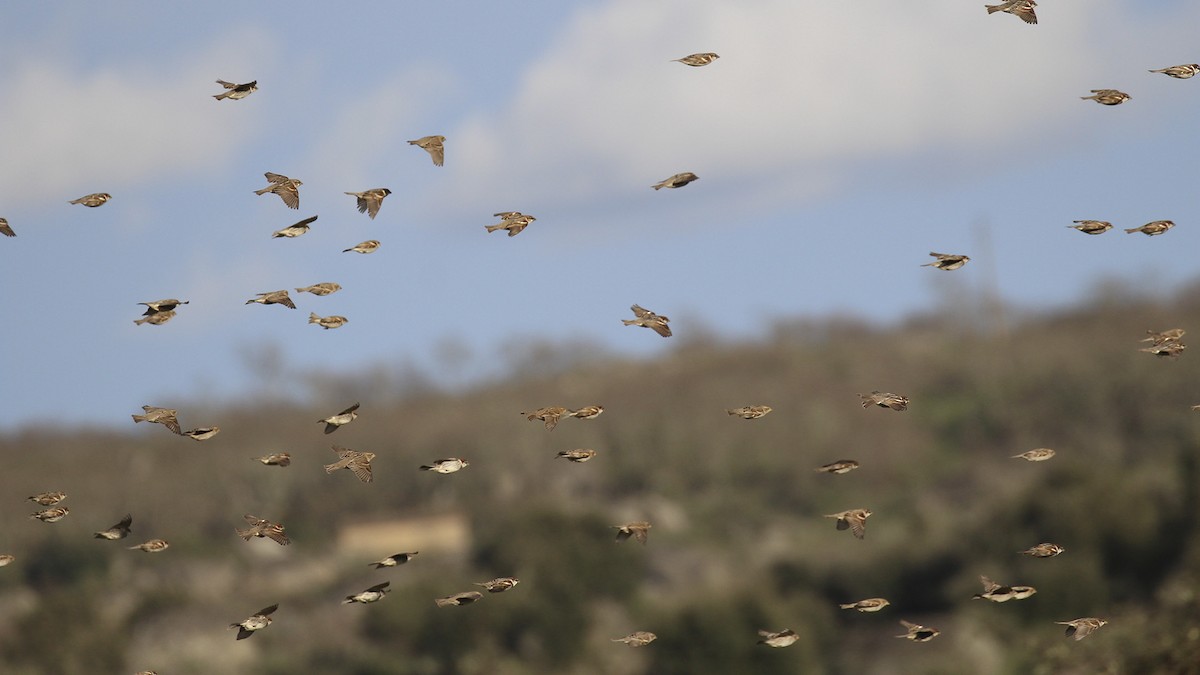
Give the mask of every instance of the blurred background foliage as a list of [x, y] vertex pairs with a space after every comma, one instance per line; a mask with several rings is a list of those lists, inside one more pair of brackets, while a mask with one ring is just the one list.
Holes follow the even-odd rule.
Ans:
[[[758, 341], [724, 342], [703, 331], [679, 337], [666, 357], [651, 361], [622, 359], [591, 343], [512, 343], [504, 373], [474, 386], [441, 386], [438, 375], [401, 364], [358, 373], [292, 373], [265, 347], [247, 351], [247, 361], [270, 370], [262, 389], [236, 401], [130, 401], [178, 408], [184, 427], [219, 424], [223, 433], [202, 444], [132, 423], [105, 429], [32, 426], [0, 438], [4, 458], [1, 550], [17, 560], [0, 571], [0, 672], [71, 675], [115, 672], [399, 675], [552, 673], [761, 674], [1013, 673], [1200, 673], [1200, 412], [1200, 356], [1165, 359], [1137, 351], [1147, 330], [1200, 326], [1200, 285], [1167, 294], [1108, 285], [1085, 305], [1048, 314], [946, 310], [885, 327], [847, 318], [776, 322]], [[359, 484], [348, 471], [325, 475], [332, 443], [377, 453], [374, 484]], [[289, 548], [233, 535], [245, 512], [284, 522], [294, 542]], [[564, 419], [553, 433], [517, 414], [543, 405], [607, 407], [597, 420]], [[433, 599], [476, 588], [472, 583], [512, 574], [521, 585], [466, 607], [437, 608]], [[980, 575], [1039, 589], [1029, 600], [996, 605], [972, 600]], [[71, 514], [57, 525], [31, 521], [28, 494], [66, 490]], [[860, 507], [873, 509], [864, 542], [836, 530], [822, 514]], [[226, 625], [278, 601], [274, 625], [237, 643]], [[1068, 641], [1054, 621], [1103, 616], [1112, 623], [1083, 642]], [[879, 389], [909, 395], [907, 412], [861, 408], [856, 393]], [[361, 399], [360, 420], [326, 437], [316, 419]], [[612, 526], [636, 519], [653, 522], [648, 544], [614, 543]], [[394, 593], [372, 606], [341, 606], [341, 598], [387, 579]], [[926, 645], [896, 639], [902, 618], [937, 627], [943, 635]], [[417, 471], [417, 465], [448, 455], [468, 458], [471, 467], [448, 477]], [[756, 645], [758, 628], [799, 632], [799, 642], [784, 650]], [[134, 535], [118, 543], [91, 539], [129, 511]], [[837, 604], [875, 596], [893, 604], [875, 615], [839, 610]], [[725, 408], [768, 403], [775, 412], [755, 422], [727, 416]], [[1044, 540], [1065, 545], [1067, 553], [1044, 561], [1017, 553]], [[377, 571], [366, 563], [403, 550], [422, 550], [411, 563]], [[654, 644], [635, 650], [611, 641], [639, 629], [658, 634]], [[859, 460], [861, 469], [838, 477], [812, 469], [843, 457]], [[126, 548], [156, 536], [171, 541], [170, 550], [153, 556]], [[1055, 448], [1055, 459], [1033, 465], [1010, 457], [1036, 447]], [[250, 458], [283, 450], [293, 454], [292, 467], [265, 467]], [[556, 452], [578, 447], [598, 451], [586, 465], [555, 459]]]

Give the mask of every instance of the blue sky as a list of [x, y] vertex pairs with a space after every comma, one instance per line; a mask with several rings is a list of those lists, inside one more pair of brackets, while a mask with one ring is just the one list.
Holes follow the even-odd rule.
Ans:
[[[949, 288], [981, 289], [991, 269], [1003, 298], [1022, 308], [1052, 308], [1086, 297], [1100, 279], [1116, 277], [1167, 290], [1196, 276], [1199, 79], [1177, 81], [1146, 70], [1200, 60], [1194, 39], [1200, 6], [1189, 2], [1064, 1], [1040, 5], [1038, 27], [960, 0], [836, 3], [558, 0], [521, 3], [352, 3], [328, 7], [216, 2], [181, 7], [130, 2], [27, 4], [0, 8], [5, 87], [0, 88], [0, 211], [19, 235], [0, 242], [0, 308], [8, 319], [0, 365], [1, 430], [44, 421], [124, 425], [141, 404], [178, 405], [201, 398], [240, 396], [258, 386], [246, 354], [277, 348], [290, 368], [358, 371], [374, 363], [415, 362], [443, 380], [438, 351], [451, 341], [474, 356], [445, 379], [490, 372], [513, 344], [583, 338], [619, 353], [654, 355], [673, 344], [648, 331], [620, 325], [634, 302], [671, 316], [677, 337], [702, 329], [732, 336], [757, 336], [776, 318], [849, 314], [886, 322], [939, 307]], [[298, 295], [298, 310], [242, 304], [258, 292], [335, 280], [345, 289], [326, 298]], [[1180, 226], [1158, 238], [1112, 231], [1092, 238], [1065, 227], [1080, 218], [1111, 220], [1119, 229], [1170, 218]], [[290, 211], [275, 196], [256, 197], [266, 170], [302, 179], [300, 211]], [[141, 302], [167, 297], [191, 300], [167, 326], [133, 326]], [[520, 210], [539, 219], [515, 239], [483, 231], [500, 210]], [[375, 221], [357, 213], [350, 192], [376, 187], [393, 190]], [[432, 133], [447, 136], [446, 165], [440, 168], [404, 141]], [[216, 79], [259, 82], [259, 91], [243, 101], [213, 101]], [[931, 250], [970, 254], [973, 262], [952, 274], [921, 267]], [[1078, 98], [1105, 86], [1133, 95], [1123, 106], [1105, 107]], [[271, 240], [271, 232], [316, 213], [321, 218], [298, 240]], [[306, 324], [308, 311], [349, 316], [349, 325], [331, 332]], [[702, 179], [680, 190], [652, 191], [649, 185], [684, 170]], [[706, 68], [690, 68], [668, 60], [706, 50], [723, 57]], [[102, 190], [115, 198], [97, 210], [66, 204], [68, 200]], [[384, 242], [370, 257], [340, 252], [365, 238]], [[978, 251], [980, 223], [988, 223], [991, 250]]]

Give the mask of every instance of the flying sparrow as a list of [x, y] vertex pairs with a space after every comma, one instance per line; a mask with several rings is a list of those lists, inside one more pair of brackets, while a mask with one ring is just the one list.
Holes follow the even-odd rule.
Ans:
[[41, 510], [30, 515], [30, 519], [37, 519], [49, 523], [54, 523], [59, 521], [68, 515], [70, 511], [69, 507], [57, 507]]
[[1185, 329], [1179, 328], [1175, 328], [1160, 332], [1151, 330], [1147, 330], [1148, 337], [1141, 340], [1141, 342], [1150, 342], [1154, 344], [1159, 344], [1168, 341], [1174, 341], [1178, 342], [1186, 333]]
[[169, 543], [165, 540], [156, 538], [135, 546], [129, 547], [129, 550], [140, 550], [149, 553], [154, 553], [164, 551], [169, 547]]
[[1052, 449], [1048, 448], [1036, 448], [1017, 455], [1012, 456], [1011, 458], [1021, 458], [1031, 462], [1039, 462], [1048, 460], [1055, 456], [1056, 452]]
[[333, 282], [323, 282], [311, 286], [303, 287], [299, 287], [295, 289], [297, 293], [308, 292], [318, 296], [326, 296], [341, 290], [342, 287], [338, 284]]
[[130, 529], [132, 520], [132, 516], [128, 514], [121, 521], [106, 530], [95, 532], [93, 537], [109, 540], [118, 540], [127, 537], [130, 533]]
[[620, 642], [632, 647], [639, 647], [648, 645], [658, 637], [655, 634], [647, 631], [637, 631], [621, 638], [611, 640], [614, 642]]
[[85, 206], [94, 208], [103, 205], [113, 197], [107, 193], [93, 193], [68, 202], [71, 204], [81, 204]]
[[284, 452], [282, 453], [275, 453], [253, 459], [260, 462], [265, 465], [270, 466], [276, 466], [285, 467], [289, 466], [291, 462], [291, 458], [289, 453]]
[[718, 54], [714, 53], [696, 53], [677, 59], [672, 59], [671, 62], [679, 62], [694, 67], [699, 67], [707, 65], [720, 58]]
[[372, 482], [372, 468], [370, 462], [377, 456], [373, 452], [359, 452], [334, 445], [331, 449], [339, 455], [339, 461], [324, 466], [326, 473], [330, 474], [342, 469], [350, 470], [361, 482], [366, 483]]
[[930, 252], [929, 255], [936, 258], [935, 262], [924, 264], [920, 266], [933, 266], [938, 269], [947, 271], [959, 269], [971, 259], [968, 256], [955, 254], [946, 254], [934, 252]]
[[275, 304], [280, 304], [291, 309], [297, 309], [294, 303], [290, 298], [286, 289], [269, 292], [257, 293], [257, 297], [246, 301], [244, 304], [257, 303], [266, 305]]
[[154, 406], [144, 405], [142, 407], [144, 414], [131, 416], [135, 423], [144, 422], [161, 424], [169, 429], [172, 433], [181, 434], [181, 430], [177, 418], [177, 410], [158, 407]]
[[245, 541], [249, 541], [251, 537], [268, 538], [283, 546], [290, 545], [290, 539], [286, 536], [284, 526], [246, 513], [243, 518], [252, 526], [246, 529], [234, 528], [238, 535]]
[[589, 460], [596, 455], [596, 451], [589, 449], [577, 449], [571, 450], [561, 451], [557, 453], [557, 458], [564, 458], [574, 463], [581, 463]]
[[863, 408], [867, 408], [873, 405], [884, 408], [889, 408], [896, 411], [903, 411], [907, 409], [910, 400], [905, 396], [887, 392], [873, 391], [869, 394], [858, 394], [862, 400], [861, 403]]
[[1089, 220], [1077, 220], [1075, 225], [1066, 226], [1090, 235], [1097, 235], [1108, 231], [1113, 227], [1111, 223], [1107, 221]]
[[236, 84], [218, 79], [216, 83], [221, 85], [226, 91], [212, 96], [217, 100], [227, 99], [238, 100], [245, 98], [258, 89], [257, 85], [257, 81], [241, 84]]
[[318, 219], [319, 216], [315, 215], [280, 230], [273, 232], [272, 238], [293, 238], [298, 237], [306, 233], [310, 230], [310, 224]]
[[846, 459], [833, 462], [814, 469], [817, 472], [825, 472], [833, 474], [844, 474], [856, 469], [860, 466], [856, 460], [850, 460]]
[[198, 427], [184, 432], [180, 435], [186, 436], [196, 441], [204, 441], [210, 439], [216, 435], [221, 431], [219, 427], [214, 425], [210, 427]]
[[468, 591], [445, 597], [435, 599], [435, 603], [437, 607], [454, 606], [460, 606], [473, 603], [482, 599], [484, 595], [477, 591]]
[[453, 458], [447, 458], [435, 460], [430, 464], [419, 466], [420, 470], [431, 471], [442, 474], [448, 474], [456, 472], [469, 466], [470, 464], [466, 459]]
[[66, 499], [68, 494], [60, 492], [45, 492], [29, 497], [28, 500], [43, 506], [53, 506]]
[[886, 598], [869, 598], [854, 602], [838, 605], [842, 609], [853, 609], [863, 613], [870, 613], [877, 612], [890, 605], [890, 603]]
[[7, 554], [3, 554], [5, 555], [0, 555], [0, 567], [6, 566], [10, 564], [15, 560], [15, 556]]
[[535, 216], [522, 214], [518, 212], [504, 212], [501, 223], [485, 226], [485, 228], [489, 233], [501, 230], [507, 230], [509, 238], [515, 236], [525, 229], [528, 225], [537, 220]]
[[391, 190], [386, 188], [376, 188], [360, 192], [345, 192], [344, 194], [355, 196], [357, 200], [357, 208], [360, 213], [367, 213], [371, 219], [375, 218], [380, 210], [383, 199], [391, 194]]
[[162, 325], [173, 319], [176, 315], [176, 312], [172, 310], [157, 312], [147, 315], [143, 314], [143, 318], [134, 320], [135, 325], [141, 325], [149, 323], [151, 325]]
[[1040, 543], [1020, 553], [1034, 557], [1043, 558], [1053, 557], [1065, 552], [1065, 548], [1053, 543]]
[[443, 166], [444, 160], [444, 147], [445, 137], [440, 135], [432, 135], [413, 140], [406, 141], [411, 145], [415, 145], [423, 149], [428, 152], [435, 166]]
[[346, 324], [349, 321], [346, 317], [338, 315], [332, 315], [325, 317], [319, 316], [315, 313], [310, 312], [309, 323], [311, 324], [315, 323], [327, 330], [338, 328]]
[[1171, 220], [1159, 220], [1147, 223], [1139, 227], [1126, 229], [1126, 233], [1142, 232], [1148, 236], [1154, 236], [1163, 234], [1176, 225]]
[[656, 184], [652, 185], [653, 189], [658, 190], [662, 188], [677, 188], [685, 186], [691, 182], [698, 180], [699, 178], [696, 174], [689, 172], [684, 172], [672, 176]]
[[381, 246], [381, 242], [377, 240], [366, 240], [350, 248], [343, 250], [343, 252], [349, 252], [353, 251], [362, 254], [369, 254], [375, 252]]
[[1127, 94], [1114, 89], [1101, 89], [1099, 90], [1090, 90], [1093, 95], [1086, 97], [1079, 97], [1083, 100], [1093, 100], [1103, 105], [1112, 106], [1118, 105], [1132, 98]]
[[764, 405], [753, 405], [734, 409], [726, 409], [727, 414], [731, 416], [738, 416], [744, 419], [749, 420], [761, 418], [774, 410], [770, 406]]
[[1188, 79], [1200, 72], [1200, 64], [1187, 64], [1183, 65], [1178, 65], [1156, 70], [1150, 70], [1151, 73], [1162, 73], [1177, 79]]
[[299, 202], [298, 187], [303, 184], [300, 180], [290, 178], [284, 175], [267, 172], [264, 175], [270, 185], [254, 192], [258, 195], [269, 193], [277, 194], [288, 208], [299, 209]]
[[781, 648], [789, 646], [798, 640], [799, 636], [791, 629], [786, 629], [778, 632], [774, 632], [760, 629], [757, 634], [764, 639], [758, 641], [757, 644], [761, 644], [776, 648]]
[[824, 517], [837, 519], [837, 530], [851, 529], [853, 535], [859, 539], [863, 539], [865, 535], [865, 527], [866, 519], [873, 514], [869, 509], [854, 509], [837, 513], [825, 515]]
[[343, 600], [342, 604], [347, 604], [360, 603], [365, 604], [375, 602], [384, 598], [390, 584], [390, 580], [371, 587], [359, 593], [348, 596]]
[[1139, 351], [1150, 353], [1162, 357], [1175, 358], [1179, 356], [1186, 347], [1184, 343], [1173, 340], [1166, 340], [1156, 343], [1150, 347], [1140, 349]]
[[238, 628], [237, 640], [241, 640], [251, 636], [256, 631], [263, 629], [272, 623], [272, 619], [270, 615], [278, 609], [279, 605], [274, 604], [259, 611], [240, 622], [231, 624], [229, 629]]
[[339, 413], [317, 421], [326, 425], [324, 432], [326, 434], [331, 434], [341, 426], [348, 424], [353, 421], [358, 417], [357, 411], [361, 404], [357, 402]]
[[1065, 637], [1072, 637], [1077, 641], [1081, 640], [1093, 632], [1106, 625], [1108, 621], [1102, 618], [1088, 617], [1067, 621], [1063, 621], [1055, 622], [1056, 624], [1069, 626], [1065, 631]]
[[1028, 24], [1037, 24], [1037, 19], [1034, 8], [1037, 4], [1035, 0], [1006, 0], [1000, 4], [994, 5], [984, 5], [989, 15], [998, 11], [1008, 13], [1020, 18]]
[[8, 222], [5, 218], [0, 218], [0, 234], [10, 237], [15, 237], [16, 235], [15, 231], [11, 227]]
[[985, 599], [993, 602], [1002, 603], [1014, 599], [1025, 599], [1036, 593], [1036, 589], [1029, 586], [1006, 586], [998, 584], [982, 574], [980, 580], [984, 589], [983, 593], [974, 595], [972, 599]]
[[637, 318], [630, 320], [622, 320], [623, 325], [635, 325], [650, 328], [664, 338], [671, 337], [672, 331], [668, 325], [670, 318], [645, 309], [634, 303], [630, 308]]
[[568, 416], [580, 419], [585, 419], [589, 420], [597, 417], [604, 412], [604, 407], [599, 405], [589, 405], [570, 411]]
[[380, 569], [386, 567], [392, 567], [404, 564], [408, 562], [420, 552], [408, 552], [395, 554], [368, 564], [375, 566], [375, 569]]
[[894, 637], [906, 638], [915, 642], [926, 642], [941, 634], [939, 630], [903, 620], [899, 621], [909, 631], [903, 635], [899, 635]]
[[542, 407], [530, 412], [521, 412], [520, 414], [527, 417], [527, 421], [539, 420], [543, 421], [546, 429], [549, 431], [555, 428], [560, 418], [564, 415], [569, 415], [569, 409], [559, 406], [551, 406], [549, 407]]
[[627, 540], [632, 537], [641, 544], [646, 544], [648, 536], [648, 531], [652, 526], [649, 522], [643, 521], [639, 521], [611, 527], [617, 530], [615, 541], [622, 542]]
[[513, 577], [500, 577], [484, 582], [477, 582], [473, 585], [484, 587], [489, 593], [500, 593], [515, 587], [520, 581]]

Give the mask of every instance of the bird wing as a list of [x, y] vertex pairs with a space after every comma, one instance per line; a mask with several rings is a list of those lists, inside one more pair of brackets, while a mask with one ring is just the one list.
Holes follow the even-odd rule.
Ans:
[[7, 220], [3, 218], [0, 218], [0, 234], [10, 237], [14, 237], [16, 236], [15, 232], [9, 225]]
[[390, 581], [385, 581], [385, 582], [378, 584], [367, 589], [366, 592], [381, 592], [385, 589], [390, 585]]
[[849, 516], [843, 521], [838, 522], [847, 522], [853, 534], [856, 538], [863, 539], [865, 534], [865, 518], [860, 516]]
[[342, 415], [348, 415], [358, 409], [361, 404], [357, 403], [337, 414]]
[[365, 457], [360, 457], [351, 461], [347, 466], [361, 482], [366, 483], [372, 482], [373, 478], [371, 465]]
[[279, 184], [279, 185], [271, 191], [279, 195], [287, 207], [293, 209], [299, 209], [298, 187], [290, 182]]
[[313, 217], [307, 218], [296, 223], [289, 227], [297, 227], [306, 226], [317, 220], [319, 216], [315, 214]]
[[271, 183], [282, 183], [286, 182], [290, 180], [287, 176], [270, 172], [265, 172], [264, 177]]
[[664, 338], [673, 336], [670, 328], [660, 316], [659, 320], [651, 322], [648, 327], [649, 327]]

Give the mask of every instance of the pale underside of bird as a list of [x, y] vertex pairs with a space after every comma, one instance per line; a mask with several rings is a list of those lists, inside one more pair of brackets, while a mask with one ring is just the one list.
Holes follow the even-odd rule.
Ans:
[[1052, 458], [1056, 455], [1056, 451], [1049, 448], [1036, 448], [1011, 457], [1024, 459], [1030, 462], [1039, 462], [1048, 460]]
[[342, 287], [338, 284], [333, 282], [324, 282], [304, 287], [295, 288], [297, 293], [308, 292], [317, 296], [326, 296], [341, 290]]
[[105, 530], [95, 532], [93, 537], [108, 540], [118, 540], [124, 538], [130, 534], [131, 529], [132, 516], [128, 514], [116, 524]]
[[1034, 8], [1038, 5], [1035, 0], [1007, 0], [996, 5], [985, 5], [988, 14], [999, 12], [1009, 13], [1018, 17], [1028, 24], [1037, 24], [1037, 19]]
[[268, 538], [283, 546], [290, 545], [290, 539], [286, 536], [284, 526], [246, 513], [243, 518], [251, 525], [248, 529], [235, 528], [236, 533], [245, 541], [249, 541], [251, 537]]
[[348, 596], [344, 599], [342, 604], [349, 604], [358, 603], [365, 604], [379, 601], [384, 598], [390, 585], [390, 581], [386, 581], [369, 588], [356, 594]]
[[483, 587], [490, 593], [500, 593], [508, 590], [520, 583], [518, 578], [512, 577], [499, 577], [497, 578], [483, 582], [475, 582], [475, 585]]
[[1184, 64], [1148, 71], [1152, 73], [1162, 73], [1177, 79], [1188, 79], [1200, 72], [1200, 64]]
[[274, 453], [252, 459], [268, 466], [275, 466], [286, 467], [290, 465], [291, 461], [290, 453], [284, 452], [282, 453]]
[[392, 567], [402, 565], [410, 561], [414, 557], [418, 555], [419, 551], [405, 552], [392, 555], [368, 564], [369, 566], [374, 565], [376, 570], [386, 567]]
[[907, 630], [906, 634], [895, 636], [901, 638], [906, 638], [915, 642], [927, 642], [940, 634], [939, 630], [903, 620], [899, 621]]
[[832, 462], [813, 469], [817, 472], [824, 472], [834, 474], [844, 474], [859, 468], [859, 464], [856, 460], [845, 459]]
[[408, 140], [408, 144], [417, 146], [426, 151], [430, 156], [435, 166], [443, 166], [444, 162], [444, 147], [445, 137], [440, 135], [432, 135], [413, 140]]
[[594, 419], [604, 412], [604, 407], [600, 405], [590, 405], [569, 411], [569, 416], [574, 418], [587, 420]]
[[15, 237], [16, 235], [15, 231], [10, 226], [8, 221], [4, 218], [0, 218], [0, 234], [9, 237]]
[[368, 240], [359, 243], [352, 247], [344, 250], [341, 252], [354, 252], [362, 254], [369, 254], [375, 252], [381, 246], [381, 242], [378, 240]]
[[1042, 558], [1053, 557], [1065, 552], [1065, 548], [1059, 545], [1052, 543], [1041, 543], [1021, 552], [1026, 555]]
[[471, 465], [467, 460], [454, 457], [435, 460], [429, 464], [421, 465], [419, 470], [430, 471], [442, 474], [450, 474], [461, 470]]
[[339, 457], [338, 461], [324, 466], [326, 473], [331, 474], [339, 470], [350, 470], [362, 483], [369, 483], [373, 481], [371, 461], [376, 457], [375, 453], [369, 452], [361, 452], [334, 445], [332, 449]]
[[98, 207], [108, 202], [113, 197], [108, 193], [92, 193], [68, 202], [71, 204], [79, 204], [93, 208]]
[[248, 300], [243, 304], [249, 304], [256, 303], [265, 305], [278, 304], [286, 307], [290, 309], [296, 309], [296, 306], [290, 297], [286, 289], [261, 293], [256, 294], [258, 297]]
[[269, 185], [254, 192], [260, 196], [269, 193], [277, 194], [287, 207], [293, 209], [299, 209], [299, 202], [298, 187], [304, 183], [297, 179], [292, 179], [286, 176], [270, 172], [263, 174], [269, 183]]
[[1103, 105], [1110, 106], [1118, 105], [1133, 98], [1126, 93], [1113, 89], [1100, 89], [1096, 90], [1091, 90], [1092, 96], [1079, 97], [1083, 100], [1093, 100]]
[[310, 225], [318, 219], [319, 215], [315, 215], [288, 226], [272, 233], [272, 238], [293, 238], [298, 237], [306, 233], [310, 230]]
[[222, 86], [226, 91], [212, 96], [217, 100], [222, 100], [227, 98], [233, 100], [239, 100], [245, 98], [258, 89], [257, 85], [257, 81], [239, 84], [233, 83], [218, 79], [216, 83]]
[[876, 598], [869, 598], [850, 603], [839, 604], [840, 609], [852, 609], [864, 613], [870, 613], [877, 612], [890, 605], [890, 602], [884, 598], [874, 597]]
[[878, 407], [891, 409], [897, 411], [906, 411], [910, 401], [908, 397], [890, 392], [873, 391], [869, 394], [865, 394], [859, 393], [862, 407], [867, 408], [873, 405]]
[[683, 172], [671, 176], [658, 183], [652, 185], [652, 189], [659, 190], [662, 188], [679, 188], [699, 179], [697, 175], [691, 172]]
[[348, 319], [340, 315], [333, 315], [322, 317], [311, 311], [308, 322], [311, 324], [316, 324], [326, 330], [338, 328], [348, 323]]
[[494, 215], [503, 218], [501, 222], [497, 224], [484, 226], [488, 233], [506, 229], [508, 238], [515, 236], [524, 230], [528, 225], [537, 220], [535, 216], [519, 213], [521, 212], [503, 212]]
[[1076, 220], [1074, 225], [1066, 226], [1070, 228], [1076, 229], [1086, 234], [1093, 235], [1101, 234], [1110, 230], [1113, 226], [1110, 222], [1106, 221], [1090, 220]]
[[142, 316], [143, 318], [134, 320], [135, 325], [141, 325], [145, 324], [156, 325], [162, 325], [173, 319], [176, 315], [175, 310], [168, 310]]
[[620, 642], [632, 647], [637, 647], [646, 646], [658, 638], [654, 633], [646, 631], [637, 631], [621, 638], [613, 639], [611, 641], [616, 642]]
[[559, 420], [570, 412], [567, 408], [559, 406], [549, 406], [530, 411], [523, 411], [519, 414], [526, 417], [528, 421], [538, 420], [543, 421], [546, 430], [551, 431], [556, 427]]
[[632, 537], [641, 544], [646, 544], [648, 539], [648, 531], [652, 526], [649, 522], [643, 521], [638, 521], [619, 525], [615, 525], [611, 527], [617, 530], [615, 541], [620, 542], [626, 541]]
[[758, 419], [768, 414], [773, 410], [771, 406], [763, 405], [753, 405], [730, 409], [726, 409], [727, 414], [731, 416], [737, 416], [743, 419], [748, 420]]
[[324, 431], [325, 434], [331, 434], [339, 428], [357, 419], [358, 415], [357, 411], [361, 405], [357, 401], [355, 404], [336, 414], [317, 421], [326, 425]]
[[197, 427], [181, 433], [181, 435], [188, 437], [196, 441], [205, 441], [211, 439], [222, 430], [216, 425], [205, 427]]
[[986, 576], [980, 575], [980, 581], [984, 589], [982, 593], [974, 595], [972, 599], [985, 599], [992, 602], [1001, 603], [1014, 599], [1018, 600], [1028, 598], [1037, 592], [1032, 586], [1024, 586], [1018, 585], [1010, 586], [998, 584]]
[[367, 213], [372, 220], [378, 215], [384, 198], [391, 194], [391, 190], [387, 188], [374, 188], [359, 192], [345, 192], [344, 194], [356, 197], [357, 208], [360, 213]]
[[448, 596], [435, 599], [435, 603], [437, 607], [456, 606], [460, 606], [475, 603], [483, 598], [483, 594], [477, 591], [467, 591]]
[[622, 319], [622, 323], [627, 326], [632, 325], [649, 328], [665, 338], [672, 336], [672, 332], [668, 324], [670, 320], [667, 316], [657, 314], [634, 303], [630, 309], [634, 313], [636, 318], [631, 320]]
[[15, 561], [15, 556], [8, 554], [0, 555], [0, 568], [8, 565]]
[[1125, 232], [1130, 233], [1140, 232], [1148, 236], [1153, 236], [1162, 235], [1175, 226], [1175, 222], [1168, 220], [1157, 220], [1145, 224], [1139, 227], [1126, 229]]
[[1092, 617], [1086, 617], [1068, 621], [1059, 621], [1054, 623], [1068, 626], [1065, 632], [1065, 636], [1078, 641], [1083, 639], [1108, 623], [1107, 619]]
[[131, 416], [135, 423], [143, 422], [161, 424], [177, 435], [182, 433], [177, 417], [177, 410], [147, 405], [143, 405], [144, 414], [140, 415], [135, 414]]
[[131, 550], [140, 550], [144, 552], [151, 553], [161, 552], [169, 548], [169, 544], [166, 540], [156, 538], [128, 548]]
[[797, 633], [790, 629], [786, 629], [777, 632], [761, 629], [757, 632], [762, 639], [756, 643], [775, 648], [781, 648], [789, 646], [797, 641], [799, 637]]
[[947, 271], [956, 270], [964, 266], [970, 259], [968, 256], [959, 254], [947, 254], [935, 252], [930, 252], [929, 255], [937, 259], [933, 262], [924, 264], [920, 266], [932, 266], [938, 269]]
[[68, 495], [60, 490], [53, 492], [44, 492], [29, 497], [28, 500], [43, 506], [53, 506], [66, 499]]
[[837, 520], [836, 529], [841, 530], [850, 529], [854, 537], [859, 539], [863, 539], [865, 535], [865, 526], [867, 518], [873, 514], [869, 509], [854, 509], [833, 514], [828, 514], [823, 517], [834, 518]]
[[236, 640], [241, 640], [249, 637], [256, 631], [264, 628], [271, 624], [273, 619], [270, 615], [278, 609], [279, 605], [275, 604], [260, 610], [249, 617], [240, 622], [231, 624], [228, 629], [239, 629]]
[[672, 59], [671, 62], [679, 62], [692, 67], [701, 67], [710, 64], [719, 58], [719, 54], [708, 52], [710, 53], [697, 53], [676, 59]]
[[596, 455], [596, 451], [591, 449], [577, 449], [573, 450], [558, 451], [556, 458], [564, 458], [574, 463], [581, 463], [589, 461]]
[[36, 519], [48, 523], [54, 523], [59, 521], [68, 515], [70, 511], [69, 507], [55, 507], [38, 511], [30, 515], [30, 519]]

